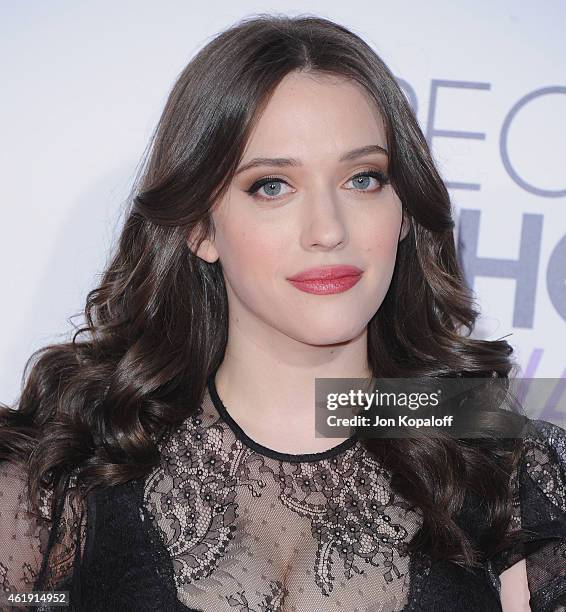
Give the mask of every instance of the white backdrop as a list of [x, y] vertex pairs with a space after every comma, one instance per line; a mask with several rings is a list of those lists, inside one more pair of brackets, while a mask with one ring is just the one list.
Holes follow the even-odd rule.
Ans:
[[95, 286], [120, 227], [123, 206], [137, 166], [174, 80], [193, 55], [221, 30], [244, 17], [261, 11], [325, 16], [347, 26], [370, 43], [392, 69], [414, 106], [453, 199], [461, 238], [467, 246], [460, 253], [483, 313], [475, 336], [491, 339], [506, 336], [515, 349], [525, 377], [566, 377], [566, 78], [566, 3], [554, 0], [537, 3], [522, 1], [355, 1], [207, 1], [58, 1], [17, 3], [6, 0], [0, 3], [0, 43], [2, 62], [1, 236], [2, 296], [0, 303], [0, 400], [10, 404], [18, 395], [25, 360], [39, 346], [69, 338], [73, 330], [68, 318], [82, 310], [87, 292]]

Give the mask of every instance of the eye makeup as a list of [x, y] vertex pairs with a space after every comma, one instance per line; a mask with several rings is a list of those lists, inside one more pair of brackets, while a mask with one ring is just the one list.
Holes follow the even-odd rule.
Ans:
[[[379, 186], [378, 189], [360, 189], [354, 188], [353, 191], [364, 193], [376, 193], [389, 183], [389, 176], [380, 170], [368, 169], [357, 173], [348, 179], [348, 182], [358, 179], [367, 178], [372, 178], [376, 180]], [[270, 184], [276, 184], [278, 183], [288, 185], [287, 181], [277, 176], [268, 176], [255, 181], [248, 189], [244, 189], [250, 196], [265, 200], [272, 200], [277, 199], [278, 194], [274, 194], [274, 197], [264, 196], [257, 195], [258, 191], [263, 187]]]

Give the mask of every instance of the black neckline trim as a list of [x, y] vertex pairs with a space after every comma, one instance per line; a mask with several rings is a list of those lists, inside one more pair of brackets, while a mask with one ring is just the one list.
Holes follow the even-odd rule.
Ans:
[[264, 455], [279, 460], [292, 463], [307, 462], [313, 462], [332, 457], [352, 447], [358, 439], [356, 433], [336, 446], [330, 448], [324, 451], [315, 453], [292, 454], [280, 452], [260, 444], [249, 437], [228, 412], [217, 392], [215, 381], [215, 377], [216, 371], [209, 378], [207, 384], [211, 399], [215, 407], [222, 418], [241, 442], [259, 454]]

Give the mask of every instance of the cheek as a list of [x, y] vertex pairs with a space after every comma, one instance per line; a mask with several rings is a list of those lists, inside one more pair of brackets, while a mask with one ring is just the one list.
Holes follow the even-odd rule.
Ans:
[[378, 301], [382, 299], [390, 284], [396, 261], [400, 228], [401, 228], [401, 215], [389, 214], [376, 221], [367, 224], [363, 231], [363, 242], [366, 261], [372, 272], [367, 276], [372, 279], [370, 284], [376, 292], [375, 297]]
[[269, 232], [266, 227], [258, 228], [248, 225], [242, 224], [241, 229], [236, 228], [229, 234], [224, 236], [223, 251], [229, 255], [224, 258], [223, 268], [234, 284], [245, 286], [249, 280], [254, 280], [261, 278], [268, 282], [276, 275], [277, 271], [285, 260], [284, 245], [280, 231]]
[[401, 227], [402, 219], [402, 215], [395, 210], [389, 210], [382, 214], [368, 221], [362, 227], [362, 234], [361, 239], [365, 246], [365, 250], [377, 259], [394, 260], [396, 255]]

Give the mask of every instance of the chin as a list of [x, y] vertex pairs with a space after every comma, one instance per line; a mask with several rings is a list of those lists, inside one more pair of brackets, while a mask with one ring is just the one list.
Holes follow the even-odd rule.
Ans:
[[345, 329], [340, 325], [344, 321], [335, 321], [331, 329], [324, 329], [315, 323], [308, 326], [309, 332], [308, 334], [303, 333], [299, 335], [298, 339], [306, 344], [317, 346], [324, 346], [344, 344], [354, 340], [364, 331], [365, 327], [352, 329]]

